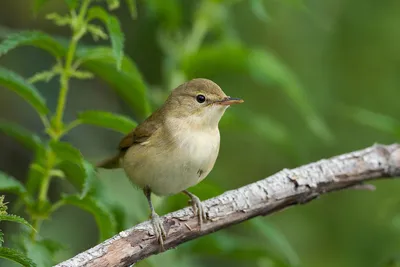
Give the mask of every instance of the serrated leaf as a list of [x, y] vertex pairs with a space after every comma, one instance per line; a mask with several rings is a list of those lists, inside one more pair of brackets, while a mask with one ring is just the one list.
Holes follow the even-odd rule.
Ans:
[[43, 147], [42, 141], [40, 139], [37, 135], [22, 127], [17, 124], [1, 120], [0, 121], [0, 132], [2, 132], [7, 135], [13, 138], [26, 147], [30, 149], [35, 150], [40, 148]]
[[90, 163], [85, 161], [82, 165], [78, 165], [67, 161], [59, 163], [58, 168], [63, 171], [67, 179], [80, 193], [80, 197], [83, 198], [92, 191], [95, 179], [95, 175], [96, 175], [95, 171], [93, 167]]
[[81, 198], [85, 197], [89, 193], [92, 188], [94, 183], [95, 171], [93, 167], [89, 162], [85, 161], [80, 151], [68, 143], [62, 142], [51, 142], [50, 146], [55, 153], [61, 161], [58, 165], [58, 168], [63, 171], [67, 178], [78, 190], [82, 190], [81, 193]]
[[26, 190], [22, 183], [13, 177], [10, 176], [5, 173], [0, 171], [0, 191], [3, 192], [11, 192], [17, 194], [22, 194], [26, 192]]
[[108, 112], [98, 111], [86, 111], [78, 114], [78, 118], [82, 123], [94, 125], [110, 129], [126, 134], [130, 132], [134, 128], [137, 126], [137, 123], [125, 116], [120, 115]]
[[79, 165], [83, 163], [83, 157], [80, 151], [76, 148], [71, 145], [71, 144], [64, 142], [50, 141], [50, 146], [52, 150], [57, 156], [60, 159], [64, 161], [68, 161]]
[[112, 214], [105, 205], [101, 203], [98, 199], [88, 196], [82, 199], [78, 196], [74, 195], [64, 196], [63, 201], [67, 204], [73, 205], [85, 210], [91, 213], [94, 217], [98, 226], [100, 234], [100, 242], [114, 235], [116, 231], [116, 223], [114, 218]]
[[147, 88], [139, 71], [135, 65], [129, 57], [125, 56], [122, 61], [121, 69], [119, 72], [115, 67], [116, 62], [114, 56], [113, 58], [111, 49], [107, 47], [101, 47], [91, 48], [85, 47], [87, 48], [81, 48], [77, 50], [77, 56], [82, 62], [82, 66], [90, 71], [108, 83], [133, 110], [137, 115], [143, 118], [148, 116], [150, 112], [150, 106], [147, 97]]
[[124, 54], [124, 35], [121, 28], [119, 21], [115, 16], [110, 15], [101, 7], [96, 6], [89, 9], [88, 14], [88, 18], [89, 20], [97, 18], [101, 20], [105, 25], [109, 33], [109, 38], [110, 36], [112, 47], [112, 51], [116, 61], [116, 65], [118, 70], [120, 70]]
[[136, 19], [137, 17], [137, 11], [136, 4], [136, 0], [125, 0], [126, 3], [128, 7], [130, 15], [132, 19]]
[[0, 67], [0, 85], [2, 85], [18, 94], [34, 108], [40, 115], [46, 115], [49, 111], [45, 103], [45, 101], [36, 88], [32, 85], [26, 82], [22, 77], [15, 73], [11, 71], [4, 68]]
[[65, 47], [55, 39], [48, 35], [44, 33], [37, 31], [21, 31], [23, 32], [13, 33], [7, 36], [4, 41], [0, 45], [0, 56], [4, 55], [4, 54], [13, 49], [19, 46], [33, 46], [44, 50], [56, 57], [60, 57], [64, 55], [66, 51]]
[[10, 260], [20, 264], [23, 266], [30, 267], [36, 267], [36, 264], [30, 259], [21, 252], [17, 250], [4, 247], [0, 247], [0, 258], [2, 258]]
[[248, 66], [250, 73], [255, 80], [263, 84], [270, 85], [271, 83], [278, 84], [289, 98], [295, 103], [311, 131], [320, 138], [326, 141], [332, 141], [334, 137], [324, 121], [314, 109], [308, 99], [307, 95], [294, 74], [294, 73], [273, 54], [264, 50], [253, 50], [250, 54], [248, 60]]
[[13, 222], [17, 223], [22, 224], [34, 230], [35, 230], [25, 219], [16, 215], [10, 214], [0, 214], [0, 221], [6, 221]]

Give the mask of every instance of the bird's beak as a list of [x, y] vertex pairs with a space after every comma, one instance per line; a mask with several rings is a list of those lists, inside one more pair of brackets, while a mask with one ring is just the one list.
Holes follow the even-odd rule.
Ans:
[[239, 98], [237, 98], [229, 97], [229, 96], [224, 99], [220, 101], [217, 101], [216, 104], [222, 105], [226, 105], [226, 106], [228, 105], [239, 104], [244, 102], [245, 101]]

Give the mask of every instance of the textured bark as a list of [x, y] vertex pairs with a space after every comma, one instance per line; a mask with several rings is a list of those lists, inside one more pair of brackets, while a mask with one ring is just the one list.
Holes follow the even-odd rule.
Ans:
[[[257, 216], [264, 216], [295, 204], [303, 204], [323, 194], [334, 191], [351, 187], [366, 189], [372, 188], [361, 184], [365, 181], [382, 178], [400, 176], [400, 144], [387, 145], [378, 145], [362, 150], [323, 160], [290, 170], [285, 169], [267, 178], [234, 190], [228, 191], [221, 195], [203, 202], [209, 221], [203, 224], [202, 230], [198, 228], [197, 219], [190, 208], [182, 209], [168, 214], [162, 217], [163, 223], [168, 235], [164, 245], [166, 249], [172, 248], [182, 243]], [[118, 234], [98, 245], [68, 260], [57, 265], [57, 267], [94, 266], [98, 267], [113, 266], [128, 266], [154, 254], [159, 253], [159, 246], [153, 235], [153, 231], [150, 222], [146, 221]]]

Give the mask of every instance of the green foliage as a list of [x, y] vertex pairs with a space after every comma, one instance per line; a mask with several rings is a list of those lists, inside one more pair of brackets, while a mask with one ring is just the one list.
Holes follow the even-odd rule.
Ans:
[[311, 130], [319, 137], [327, 141], [332, 141], [333, 136], [321, 117], [318, 114], [310, 103], [304, 90], [293, 73], [273, 54], [263, 50], [253, 50], [249, 58], [249, 63], [250, 73], [254, 78], [256, 80], [266, 85], [276, 83], [281, 86], [284, 91], [293, 101], [298, 107], [300, 112], [301, 112]]
[[18, 33], [10, 34], [0, 45], [0, 57], [13, 49], [20, 46], [33, 46], [39, 48], [48, 52], [57, 58], [63, 56], [64, 56], [66, 50], [64, 46], [60, 43], [50, 36], [44, 33], [37, 31], [23, 31]]
[[[96, 197], [96, 172], [94, 166], [84, 159], [80, 151], [67, 142], [59, 140], [72, 129], [80, 124], [90, 124], [126, 133], [136, 126], [135, 122], [124, 116], [100, 111], [88, 111], [80, 113], [78, 119], [68, 124], [62, 122], [71, 79], [90, 79], [96, 75], [110, 84], [116, 91], [131, 106], [138, 116], [146, 116], [150, 110], [145, 83], [132, 60], [124, 55], [124, 36], [121, 30], [119, 20], [97, 5], [89, 6], [98, 1], [86, 0], [64, 0], [71, 12], [62, 15], [57, 13], [46, 14], [46, 18], [58, 26], [69, 26], [73, 34], [69, 41], [54, 38], [44, 33], [36, 31], [24, 31], [7, 35], [0, 45], [0, 56], [20, 46], [33, 46], [48, 52], [56, 59], [56, 63], [51, 69], [39, 71], [26, 81], [23, 77], [0, 66], [0, 84], [18, 94], [38, 112], [43, 123], [45, 132], [48, 136], [46, 142], [33, 133], [17, 125], [7, 122], [0, 121], [0, 130], [34, 151], [34, 159], [30, 165], [26, 185], [0, 171], [0, 190], [14, 193], [20, 196], [17, 202], [17, 206], [25, 205], [26, 211], [35, 228], [39, 230], [42, 221], [48, 219], [52, 213], [64, 205], [73, 205], [93, 214], [99, 227], [100, 239], [103, 240], [115, 234], [117, 228], [114, 216], [106, 204], [100, 203]], [[38, 238], [36, 230], [23, 218], [7, 214], [5, 206], [0, 216], [0, 220], [15, 222], [29, 226], [30, 236], [21, 234], [17, 240], [21, 248], [26, 254], [5, 248], [0, 253], [0, 257], [11, 259], [27, 266], [50, 266], [54, 264], [54, 255], [61, 248], [55, 241]], [[47, 82], [59, 75], [60, 91], [55, 112], [51, 115], [42, 96], [33, 84], [39, 82]], [[47, 197], [51, 180], [55, 177], [68, 180], [75, 188], [78, 193], [64, 196], [53, 204]], [[91, 34], [94, 40], [111, 38], [111, 47], [91, 47], [79, 45], [79, 41], [86, 34]], [[48, 1], [44, 0], [34, 0], [33, 5], [36, 14]], [[106, 2], [110, 10], [119, 8], [120, 0], [110, 0]], [[132, 17], [136, 14], [135, 1], [126, 1]], [[95, 19], [100, 19], [108, 30], [107, 35], [100, 26], [90, 23]], [[3, 233], [0, 231], [0, 241], [3, 242]]]
[[124, 56], [122, 60], [121, 69], [118, 71], [115, 67], [117, 63], [115, 58], [112, 54], [112, 49], [105, 47], [98, 47], [94, 48], [86, 47], [77, 50], [77, 56], [84, 68], [95, 74], [108, 83], [118, 94], [133, 110], [140, 117], [146, 117], [150, 111], [150, 105], [147, 96], [147, 88], [139, 71], [133, 62], [129, 57]]
[[[112, 49], [115, 60], [117, 65], [117, 69], [120, 70], [123, 57], [124, 37], [123, 33], [122, 33], [120, 24], [118, 19], [114, 16], [109, 15], [105, 10], [100, 7], [91, 7], [88, 12], [88, 20], [90, 21], [93, 19], [100, 19], [104, 23], [108, 30], [112, 45]], [[115, 8], [115, 2], [119, 1], [113, 1], [110, 4], [111, 8]]]
[[26, 82], [22, 77], [15, 73], [9, 70], [0, 67], [0, 84], [12, 90], [21, 96], [26, 101], [41, 115], [46, 115], [49, 111], [45, 103], [44, 98], [40, 94], [38, 90], [32, 85]]
[[[96, 77], [109, 85], [133, 112], [135, 118], [142, 119], [150, 114], [150, 99], [156, 92], [161, 100], [177, 85], [193, 77], [222, 78], [236, 82], [236, 78], [248, 78], [242, 88], [246, 96], [249, 80], [264, 89], [278, 88], [282, 92], [272, 92], [290, 99], [306, 125], [319, 138], [311, 137], [314, 142], [333, 140], [333, 134], [325, 121], [325, 115], [316, 106], [318, 99], [308, 91], [301, 78], [283, 58], [265, 46], [259, 50], [248, 44], [254, 29], [244, 39], [235, 29], [242, 27], [243, 18], [235, 15], [238, 10], [248, 8], [262, 25], [273, 20], [273, 8], [269, 9], [269, 1], [257, 0], [246, 1], [234, 0], [169, 1], [151, 0], [141, 2], [145, 16], [138, 22], [142, 29], [153, 31], [146, 35], [153, 42], [153, 34], [158, 33], [156, 52], [160, 48], [163, 55], [140, 55], [142, 65], [147, 67], [148, 61], [156, 62], [153, 72], [147, 74], [150, 84], [159, 91], [148, 92], [148, 86], [133, 60], [124, 53], [124, 37], [119, 20], [108, 12], [123, 5], [120, 0], [64, 0], [69, 11], [62, 14], [55, 13], [47, 14], [46, 18], [55, 25], [68, 27], [71, 32], [71, 38], [64, 40], [36, 31], [25, 31], [8, 35], [0, 45], [0, 57], [19, 46], [32, 46], [50, 53], [57, 63], [44, 70], [39, 70], [27, 79], [7, 69], [0, 68], [0, 85], [14, 91], [37, 110], [43, 123], [46, 137], [41, 138], [20, 126], [1, 121], [0, 130], [35, 152], [25, 184], [0, 171], [0, 191], [11, 192], [18, 195], [18, 201], [39, 233], [42, 222], [51, 218], [53, 212], [66, 205], [72, 205], [93, 214], [102, 240], [123, 229], [125, 220], [132, 224], [130, 216], [142, 221], [148, 209], [138, 209], [137, 203], [145, 200], [140, 192], [129, 198], [136, 210], [129, 215], [117, 205], [111, 205], [99, 195], [104, 189], [96, 178], [96, 168], [83, 157], [79, 150], [65, 141], [70, 130], [82, 124], [94, 125], [126, 134], [136, 126], [136, 122], [124, 116], [102, 111], [85, 111], [78, 114], [75, 120], [67, 123], [63, 118], [69, 91], [77, 89], [69, 84], [72, 79], [84, 80]], [[152, 258], [142, 264], [173, 266], [199, 266], [205, 255], [240, 265], [275, 266], [300, 266], [300, 261], [296, 251], [281, 233], [271, 224], [257, 220], [249, 223], [244, 236], [224, 232], [187, 244], [187, 253], [168, 252], [159, 258]], [[272, 114], [261, 113], [255, 104], [245, 98], [247, 104], [239, 109], [230, 109], [221, 122], [221, 127], [246, 135], [243, 143], [233, 145], [235, 149], [253, 144], [246, 138], [249, 133], [258, 135], [271, 143], [291, 148], [302, 156], [310, 150], [291, 128]], [[62, 248], [52, 240], [43, 240], [37, 232], [29, 228], [30, 233], [21, 232], [18, 238], [22, 250], [39, 266], [53, 266], [54, 254]], [[388, 134], [397, 139], [400, 135], [400, 123], [396, 118], [362, 109], [346, 109], [346, 116], [358, 123]], [[53, 79], [61, 81], [55, 112], [49, 111], [43, 98], [36, 87]], [[49, 187], [54, 178], [60, 178], [74, 187], [61, 188], [73, 195], [49, 196]], [[213, 183], [194, 190], [206, 197], [214, 196], [230, 186], [224, 182], [224, 188]], [[94, 41], [110, 39], [111, 47], [83, 45], [80, 39], [91, 36]], [[136, 0], [124, 0], [131, 18], [137, 18]], [[49, 0], [33, 0], [33, 7], [36, 14]], [[272, 155], [267, 162], [276, 161], [288, 162], [278, 156]], [[289, 0], [293, 7], [304, 6], [300, 0]], [[22, 254], [4, 252], [15, 256], [18, 261], [27, 257]], [[17, 221], [23, 219], [5, 214], [7, 218]], [[136, 55], [142, 52], [135, 46]], [[257, 236], [261, 241], [255, 241], [252, 235]], [[108, 11], [98, 5], [107, 6]], [[0, 242], [4, 236], [0, 231]], [[264, 101], [271, 104], [275, 101]], [[265, 92], [259, 92], [265, 97]]]
[[34, 230], [35, 230], [26, 220], [21, 217], [20, 217], [16, 215], [4, 214], [0, 214], [0, 221], [8, 221], [17, 223], [22, 224], [28, 227], [30, 227]]
[[[24, 254], [17, 250], [4, 247], [2, 247], [2, 244], [4, 240], [3, 237], [3, 233], [0, 229], [0, 258], [2, 258], [10, 260], [21, 264], [24, 266], [36, 266], [33, 261]], [[36, 231], [26, 220], [18, 216], [10, 214], [7, 213], [7, 207], [5, 203], [4, 202], [4, 196], [0, 196], [0, 222], [3, 221], [7, 221], [16, 223], [24, 225], [30, 228], [34, 231]], [[0, 173], [0, 177], [2, 176]]]
[[36, 267], [37, 265], [23, 253], [17, 250], [4, 247], [0, 247], [0, 258], [2, 258], [10, 260], [20, 264], [23, 266], [30, 267]]
[[0, 191], [9, 192], [16, 193], [14, 194], [20, 195], [24, 194], [26, 191], [25, 186], [24, 188], [23, 184], [14, 178], [0, 171]]
[[18, 125], [13, 123], [0, 120], [0, 131], [13, 138], [17, 141], [22, 144], [26, 147], [33, 150], [37, 150], [43, 146], [39, 136]]
[[63, 202], [66, 204], [73, 205], [83, 209], [87, 211], [93, 215], [99, 228], [100, 234], [100, 242], [110, 237], [115, 234], [116, 228], [116, 222], [112, 214], [109, 210], [106, 205], [102, 204], [99, 200], [92, 197], [88, 196], [84, 198], [80, 198], [79, 196], [73, 195], [63, 197]]
[[111, 129], [125, 134], [129, 133], [131, 130], [137, 126], [137, 123], [133, 121], [129, 118], [125, 116], [114, 114], [109, 112], [95, 111], [86, 111], [78, 114], [79, 121], [85, 124], [89, 124]]

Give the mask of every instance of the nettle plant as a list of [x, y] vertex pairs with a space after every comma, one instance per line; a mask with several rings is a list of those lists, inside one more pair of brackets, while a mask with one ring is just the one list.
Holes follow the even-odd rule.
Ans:
[[[47, 14], [47, 18], [57, 25], [71, 28], [71, 39], [56, 38], [39, 31], [26, 31], [9, 34], [0, 44], [0, 56], [19, 46], [33, 46], [49, 53], [54, 57], [55, 63], [50, 69], [39, 72], [26, 79], [7, 69], [0, 67], [0, 85], [16, 92], [36, 110], [43, 124], [46, 138], [42, 138], [18, 125], [0, 120], [0, 131], [14, 138], [34, 152], [34, 158], [29, 167], [28, 176], [24, 184], [0, 171], [0, 191], [18, 194], [18, 198], [14, 206], [24, 209], [32, 226], [22, 230], [14, 242], [19, 250], [0, 250], [0, 256], [21, 262], [28, 266], [51, 266], [56, 252], [64, 247], [51, 240], [40, 237], [40, 227], [44, 220], [49, 219], [54, 212], [64, 205], [74, 205], [93, 214], [99, 229], [101, 241], [115, 234], [117, 228], [115, 208], [97, 198], [98, 183], [95, 183], [95, 169], [82, 155], [79, 150], [61, 139], [72, 129], [82, 124], [89, 124], [108, 128], [125, 134], [136, 126], [136, 122], [124, 116], [102, 111], [85, 111], [78, 114], [77, 119], [69, 123], [63, 120], [71, 79], [89, 79], [96, 76], [108, 83], [133, 111], [137, 118], [146, 118], [150, 112], [150, 101], [161, 102], [172, 88], [191, 78], [200, 77], [212, 77], [216, 75], [244, 75], [262, 86], [276, 85], [294, 104], [312, 132], [322, 140], [330, 140], [331, 134], [323, 120], [309, 102], [307, 95], [293, 72], [273, 53], [265, 49], [251, 47], [241, 40], [235, 29], [232, 6], [241, 2], [249, 3], [255, 16], [262, 21], [268, 21], [268, 16], [263, 10], [263, 0], [206, 0], [192, 1], [193, 9], [189, 12], [183, 8], [183, 1], [174, 0], [147, 0], [142, 2], [151, 19], [160, 22], [157, 26], [157, 43], [163, 54], [161, 65], [165, 90], [154, 90], [151, 101], [147, 97], [147, 87], [133, 61], [124, 54], [124, 36], [118, 19], [109, 12], [120, 7], [121, 0], [64, 0], [70, 11], [66, 14]], [[265, 114], [257, 114], [241, 109], [240, 113], [226, 114], [222, 126], [241, 131], [251, 131], [261, 135], [269, 142], [280, 144], [285, 147], [291, 147], [291, 131]], [[59, 93], [55, 112], [50, 111], [35, 84], [48, 81], [59, 78]], [[62, 195], [58, 200], [51, 202], [48, 196], [50, 181], [57, 178], [65, 179], [76, 188], [76, 193]], [[88, 34], [95, 40], [110, 39], [111, 46], [89, 46], [81, 43], [81, 38]], [[124, 0], [132, 18], [136, 17], [135, 0]], [[37, 12], [48, 0], [34, 0], [34, 8]]]
[[[42, 138], [18, 125], [0, 120], [0, 130], [34, 151], [34, 159], [29, 168], [28, 176], [24, 185], [14, 178], [0, 171], [0, 191], [18, 194], [17, 206], [24, 208], [32, 227], [23, 230], [16, 239], [19, 250], [0, 248], [0, 256], [20, 263], [27, 266], [49, 266], [53, 264], [52, 259], [55, 252], [62, 247], [51, 240], [41, 238], [39, 234], [42, 222], [47, 219], [58, 209], [64, 205], [74, 205], [92, 213], [99, 227], [100, 239], [104, 240], [116, 233], [115, 218], [107, 205], [96, 199], [93, 192], [95, 173], [94, 167], [84, 159], [79, 150], [68, 143], [60, 140], [71, 130], [81, 124], [91, 124], [126, 133], [136, 126], [135, 122], [124, 116], [101, 111], [86, 111], [78, 114], [77, 119], [71, 122], [64, 122], [63, 117], [71, 79], [90, 79], [96, 75], [111, 85], [116, 91], [134, 110], [137, 115], [144, 117], [149, 113], [149, 106], [145, 95], [146, 87], [138, 71], [132, 61], [123, 54], [124, 36], [121, 30], [119, 20], [108, 12], [119, 7], [119, 0], [65, 0], [70, 12], [66, 16], [55, 13], [48, 14], [47, 18], [59, 26], [68, 26], [72, 32], [70, 40], [60, 40], [38, 31], [25, 31], [11, 34], [4, 39], [0, 46], [0, 56], [19, 46], [33, 46], [49, 52], [56, 59], [53, 68], [34, 74], [30, 79], [25, 79], [16, 73], [0, 66], [0, 85], [17, 93], [34, 108], [42, 121], [47, 138]], [[50, 111], [35, 84], [39, 81], [49, 81], [54, 78], [59, 78], [59, 94], [55, 112]], [[48, 194], [50, 182], [56, 178], [66, 179], [75, 186], [78, 193], [61, 196], [55, 203], [49, 201]], [[94, 47], [79, 45], [81, 38], [87, 34], [91, 35], [95, 41], [101, 39], [111, 39], [111, 47], [98, 46]], [[23, 218], [7, 215], [1, 201], [0, 206], [0, 220], [11, 220], [30, 226]], [[132, 16], [135, 17], [135, 4], [133, 0], [128, 0], [127, 3]], [[34, 6], [36, 10], [47, 1], [37, 0]], [[109, 11], [100, 6], [101, 2], [106, 2]]]

